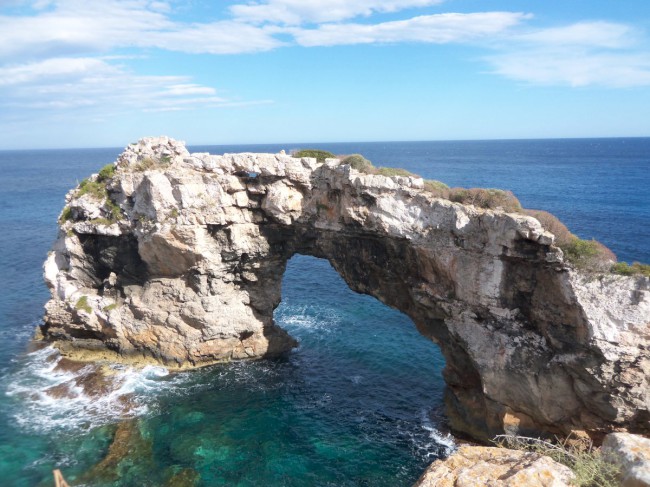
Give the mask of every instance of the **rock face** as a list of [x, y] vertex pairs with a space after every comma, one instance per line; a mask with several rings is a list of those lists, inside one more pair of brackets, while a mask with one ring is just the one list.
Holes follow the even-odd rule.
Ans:
[[449, 458], [432, 463], [418, 481], [414, 487], [569, 487], [575, 476], [569, 468], [537, 453], [527, 452], [502, 448], [471, 446], [463, 446]]
[[296, 342], [273, 323], [273, 311], [281, 300], [281, 280], [288, 259], [297, 252], [327, 259], [354, 291], [371, 295], [410, 316], [421, 333], [439, 344], [446, 359], [446, 407], [453, 429], [485, 440], [498, 433], [555, 434], [583, 431], [596, 438], [614, 429], [650, 433], [649, 348], [650, 296], [649, 279], [608, 275], [588, 276], [573, 271], [535, 218], [466, 206], [431, 196], [417, 177], [390, 177], [362, 174], [332, 158], [322, 163], [310, 158], [293, 158], [284, 154], [190, 154], [182, 143], [160, 136], [128, 146], [111, 172], [96, 176], [68, 194], [59, 236], [45, 264], [45, 277], [53, 296], [47, 304], [43, 335], [62, 349], [92, 358], [106, 356], [121, 360], [156, 360], [172, 366], [197, 366], [222, 361], [268, 357], [289, 351]]
[[621, 483], [622, 487], [650, 487], [650, 439], [635, 435], [624, 433], [613, 433], [606, 436], [603, 445], [602, 449], [605, 456], [610, 462], [618, 464], [621, 468]]

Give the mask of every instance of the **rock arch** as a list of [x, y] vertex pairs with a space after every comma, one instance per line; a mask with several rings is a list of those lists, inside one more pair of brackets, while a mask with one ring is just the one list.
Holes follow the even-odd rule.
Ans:
[[371, 295], [410, 316], [421, 333], [438, 343], [445, 357], [446, 408], [453, 429], [484, 441], [503, 431], [529, 434], [583, 432], [596, 438], [616, 428], [649, 433], [649, 344], [650, 298], [648, 279], [607, 275], [585, 276], [566, 266], [550, 235], [532, 217], [464, 206], [431, 196], [420, 178], [361, 174], [336, 160], [297, 159], [284, 154], [190, 154], [182, 143], [163, 137], [145, 139], [126, 148], [109, 179], [95, 175], [90, 181], [102, 190], [91, 194], [76, 189], [69, 192], [58, 238], [45, 264], [45, 278], [52, 291], [42, 328], [44, 339], [55, 342], [62, 352], [89, 359], [104, 357], [125, 361], [154, 360], [181, 367], [272, 356], [290, 351], [296, 342], [273, 323], [273, 312], [281, 299], [281, 280], [288, 259], [297, 252], [327, 259], [353, 290]]

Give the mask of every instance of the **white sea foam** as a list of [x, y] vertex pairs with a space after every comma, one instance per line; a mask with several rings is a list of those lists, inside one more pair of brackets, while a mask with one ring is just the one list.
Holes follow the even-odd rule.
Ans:
[[321, 333], [330, 333], [337, 330], [341, 323], [341, 317], [336, 309], [325, 306], [304, 305], [300, 306], [294, 305], [282, 305], [276, 312], [275, 318], [280, 326], [290, 332], [297, 330], [317, 331]]
[[114, 422], [125, 418], [143, 415], [155, 408], [155, 397], [157, 393], [176, 387], [182, 379], [167, 380], [168, 370], [163, 367], [149, 366], [139, 369], [122, 366], [112, 366], [104, 393], [90, 394], [78, 382], [93, 371], [93, 364], [74, 371], [57, 368], [61, 357], [55, 349], [48, 347], [25, 355], [15, 371], [7, 376], [6, 394], [12, 398], [10, 414], [20, 426], [28, 430], [42, 432], [57, 430], [86, 429]]
[[[457, 446], [452, 435], [448, 433], [443, 433], [437, 429], [431, 421], [428, 412], [423, 408], [420, 413], [421, 417], [421, 428], [427, 432], [430, 442], [425, 442], [418, 446], [418, 450], [426, 458], [439, 457], [441, 452], [445, 457], [456, 450]], [[443, 451], [440, 452], [441, 447]]]

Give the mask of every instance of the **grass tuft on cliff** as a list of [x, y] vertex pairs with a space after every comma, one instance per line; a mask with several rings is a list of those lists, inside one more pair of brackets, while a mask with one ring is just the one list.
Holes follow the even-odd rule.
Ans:
[[62, 224], [68, 221], [72, 221], [73, 217], [71, 208], [69, 206], [65, 206], [62, 211], [58, 221], [59, 221], [59, 224]]
[[612, 266], [611, 271], [616, 274], [627, 276], [641, 276], [650, 277], [650, 265], [637, 262], [633, 262], [631, 265], [626, 262], [618, 262]]
[[589, 240], [582, 239], [571, 233], [565, 225], [555, 216], [545, 211], [537, 210], [523, 209], [524, 213], [537, 219], [541, 224], [544, 229], [554, 234], [556, 238], [555, 243], [563, 252], [566, 259], [578, 268], [582, 270], [604, 272], [609, 271], [617, 260], [615, 254], [611, 250], [601, 243], [593, 239]]
[[92, 309], [88, 302], [88, 298], [85, 295], [80, 297], [77, 301], [75, 305], [75, 309], [78, 310], [82, 310], [88, 313], [92, 313]]
[[521, 204], [514, 194], [510, 191], [491, 188], [450, 188], [448, 197], [451, 201], [464, 204], [470, 204], [483, 209], [502, 209], [508, 212], [518, 212], [522, 210]]
[[[77, 197], [81, 197], [85, 195], [90, 195], [94, 198], [100, 201], [105, 200], [104, 205], [104, 210], [106, 214], [106, 218], [95, 219], [94, 223], [99, 223], [109, 225], [118, 221], [124, 217], [123, 213], [119, 205], [110, 198], [106, 182], [112, 178], [116, 170], [116, 166], [112, 164], [108, 164], [101, 169], [96, 180], [94, 181], [88, 178], [84, 179], [79, 185]], [[60, 224], [72, 219], [71, 209], [67, 206], [63, 211], [59, 220]]]
[[341, 164], [345, 165], [346, 164], [351, 166], [351, 168], [364, 173], [369, 171], [374, 167], [372, 163], [367, 159], [363, 156], [359, 154], [352, 154], [341, 158]]
[[302, 149], [292, 154], [292, 157], [297, 158], [309, 157], [310, 158], [316, 158], [319, 163], [323, 162], [328, 158], [337, 158], [333, 153], [327, 151], [315, 149]]
[[79, 183], [79, 191], [77, 194], [77, 198], [88, 194], [100, 200], [106, 197], [107, 191], [105, 183], [98, 181], [93, 181], [87, 178]]
[[98, 181], [101, 182], [105, 182], [113, 178], [114, 174], [115, 174], [116, 168], [115, 164], [111, 163], [105, 166], [99, 171], [98, 176]]
[[150, 157], [144, 158], [137, 163], [132, 166], [133, 171], [138, 172], [143, 172], [156, 167], [164, 167], [168, 166], [171, 162], [171, 157], [164, 155], [157, 160]]
[[371, 161], [359, 154], [353, 154], [341, 157], [341, 164], [345, 165], [345, 164], [349, 165], [354, 169], [365, 174], [380, 175], [390, 177], [396, 176], [409, 177], [419, 177], [419, 176], [407, 170], [401, 168], [383, 167], [375, 167]]
[[493, 441], [496, 446], [506, 448], [531, 452], [550, 457], [555, 461], [569, 467], [575, 475], [575, 480], [571, 483], [577, 487], [618, 487], [620, 483], [620, 477], [621, 471], [619, 466], [606, 461], [600, 449], [594, 447], [592, 442], [587, 439], [573, 440], [569, 437], [561, 442], [557, 440], [553, 442], [540, 439], [513, 435], [498, 435]]

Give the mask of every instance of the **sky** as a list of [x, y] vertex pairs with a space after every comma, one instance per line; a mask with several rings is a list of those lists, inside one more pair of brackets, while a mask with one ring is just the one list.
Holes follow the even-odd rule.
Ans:
[[650, 0], [255, 0], [222, 1], [92, 0], [0, 0], [0, 149], [95, 147], [122, 147], [146, 135], [166, 135], [195, 144], [226, 144], [650, 136]]

